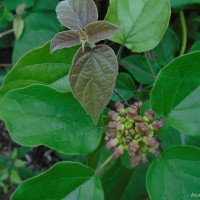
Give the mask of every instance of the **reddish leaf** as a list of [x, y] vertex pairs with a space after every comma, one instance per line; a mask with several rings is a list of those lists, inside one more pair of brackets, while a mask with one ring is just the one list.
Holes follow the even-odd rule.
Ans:
[[70, 84], [73, 92], [75, 96], [79, 101], [85, 109], [91, 116], [93, 119], [94, 123], [97, 123], [100, 114], [106, 106], [111, 98], [117, 76], [118, 70], [118, 66], [117, 59], [113, 50], [109, 47], [105, 45], [99, 45], [93, 48], [85, 47], [85, 51], [83, 53], [81, 47], [75, 57], [70, 73]]
[[98, 42], [102, 40], [104, 40], [115, 34], [116, 32], [120, 30], [120, 27], [118, 27], [112, 24], [105, 21], [98, 21], [87, 25], [85, 29], [85, 31], [88, 37], [87, 41], [90, 43], [94, 43]]
[[77, 45], [81, 43], [79, 38], [79, 34], [75, 31], [70, 30], [68, 31], [64, 31], [59, 33], [52, 39], [51, 46], [51, 52], [53, 52], [58, 49], [66, 48], [71, 47]]
[[93, 0], [64, 0], [66, 1], [61, 1], [58, 5], [56, 9], [58, 20], [65, 26], [70, 29], [74, 30], [78, 30], [79, 28], [84, 29], [87, 24], [95, 22], [98, 18], [98, 14], [96, 6]]

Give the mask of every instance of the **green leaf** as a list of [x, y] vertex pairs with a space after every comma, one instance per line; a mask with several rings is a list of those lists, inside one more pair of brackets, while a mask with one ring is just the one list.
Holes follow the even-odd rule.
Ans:
[[[134, 169], [128, 170], [132, 172], [132, 174], [130, 177], [129, 181], [127, 185], [124, 189], [123, 195], [122, 196], [120, 200], [137, 199], [146, 199], [148, 196], [146, 186], [146, 177], [147, 171], [149, 167], [149, 164], [141, 164], [133, 170]], [[126, 178], [125, 176], [124, 178]]]
[[17, 17], [16, 17], [13, 23], [13, 27], [14, 33], [16, 40], [18, 40], [22, 34], [24, 27], [24, 23], [23, 19], [19, 16]]
[[105, 200], [115, 200], [144, 199], [148, 196], [147, 194], [145, 182], [146, 178], [147, 168], [148, 170], [148, 165], [141, 165], [134, 169], [128, 169], [124, 168], [118, 161], [110, 170], [105, 173], [101, 179], [102, 185], [104, 189], [105, 196]]
[[74, 55], [78, 48], [78, 47], [71, 48], [60, 50], [54, 54], [50, 54], [50, 47], [49, 42], [40, 48], [35, 49], [28, 53], [23, 57], [19, 61], [13, 68], [9, 74], [6, 77], [3, 83], [2, 87], [0, 91], [0, 95], [1, 97], [11, 90], [24, 87], [33, 84], [43, 84], [48, 85], [56, 89], [63, 91], [69, 91], [71, 90], [69, 85], [68, 74]]
[[59, 32], [61, 28], [59, 23], [56, 18], [56, 14], [52, 11], [44, 11], [40, 12], [39, 11], [28, 14], [24, 19], [24, 23], [25, 28], [22, 35], [19, 40], [15, 41], [14, 46], [14, 52], [13, 50], [12, 61], [15, 65], [19, 58], [29, 51], [35, 48], [39, 47], [50, 40]]
[[166, 148], [177, 145], [188, 145], [199, 146], [200, 142], [199, 138], [189, 137], [191, 136], [186, 135], [171, 127], [166, 125], [164, 128], [160, 129], [157, 133], [157, 135], [159, 138], [160, 139], [162, 148], [166, 149]]
[[70, 84], [73, 92], [76, 97], [80, 102], [85, 109], [91, 116], [95, 124], [97, 122], [100, 114], [106, 106], [111, 98], [117, 76], [118, 70], [118, 64], [117, 59], [113, 50], [109, 47], [105, 45], [99, 45], [93, 48], [86, 47], [84, 52], [82, 52], [82, 48], [80, 48], [75, 57], [69, 76], [70, 80]]
[[200, 49], [200, 41], [196, 41], [192, 46], [189, 51], [190, 52], [199, 51]]
[[103, 200], [103, 192], [99, 178], [95, 175], [93, 170], [85, 166], [78, 163], [62, 162], [56, 164], [48, 170], [40, 175], [30, 179], [24, 182], [17, 188], [12, 197], [11, 200], [28, 200], [26, 199], [33, 200], [55, 199], [74, 200], [78, 199], [97, 200]]
[[[9, 172], [8, 168], [5, 168], [5, 164], [3, 163], [4, 164], [3, 167], [1, 166], [0, 180], [0, 184], [1, 183], [9, 178]], [[2, 157], [3, 160], [6, 160], [4, 159], [6, 158]]]
[[[155, 79], [151, 73], [151, 71], [149, 68], [147, 61], [144, 56], [139, 55], [135, 55], [133, 56], [129, 56], [125, 58], [124, 58], [120, 61], [120, 65], [126, 68], [134, 77], [137, 81], [143, 84], [152, 84], [155, 80]], [[160, 68], [158, 64], [155, 61], [151, 60], [150, 61], [150, 62], [153, 68], [155, 74], [157, 74]]]
[[14, 10], [19, 6], [22, 4], [25, 4], [27, 9], [28, 8], [29, 8], [33, 6], [34, 2], [34, 0], [14, 0], [16, 1], [10, 0], [3, 0], [4, 3], [9, 10]]
[[200, 96], [200, 52], [198, 51], [178, 58], [173, 61], [161, 71], [158, 77], [152, 92], [151, 95], [151, 102], [153, 110], [158, 114], [166, 118], [166, 122], [174, 128], [186, 134], [196, 136], [200, 136], [200, 126], [199, 122], [200, 118], [199, 116], [200, 108], [200, 104], [199, 100]]
[[169, 22], [170, 16], [170, 6], [168, 0], [147, 0], [143, 1], [139, 0], [122, 0], [124, 1], [118, 0], [111, 0], [109, 9], [106, 17], [106, 21], [108, 21], [118, 26], [122, 27], [121, 31], [120, 31], [111, 38], [112, 41], [122, 44], [134, 52], [142, 52], [147, 51], [154, 48], [159, 43], [163, 36], [167, 28]]
[[85, 29], [85, 31], [88, 37], [87, 41], [90, 43], [96, 43], [102, 40], [104, 40], [108, 38], [114, 34], [118, 31], [120, 30], [120, 28], [112, 24], [105, 21], [98, 21], [87, 25]]
[[170, 0], [171, 4], [172, 9], [173, 8], [177, 8], [189, 5], [194, 4], [199, 4], [200, 2], [200, 0]]
[[161, 200], [170, 199], [176, 199], [187, 200], [192, 198], [192, 194], [199, 194], [200, 176], [200, 172], [197, 167], [200, 163], [200, 149], [190, 146], [178, 146], [171, 148], [166, 151], [162, 154], [160, 158], [156, 159], [151, 165], [148, 171], [147, 178], [147, 184], [148, 192], [150, 196], [150, 199], [154, 200], [157, 199]]
[[34, 0], [35, 4], [34, 2], [34, 10], [55, 10], [55, 8], [59, 2], [59, 0]]
[[[123, 72], [119, 73], [116, 81], [116, 84], [115, 88], [123, 98], [127, 100], [131, 98], [131, 96], [132, 98], [136, 89], [135, 83], [134, 82], [131, 76], [127, 73], [121, 73]], [[121, 100], [114, 92], [111, 99], [116, 102], [122, 101]]]
[[154, 50], [153, 48], [153, 53], [156, 55], [158, 63], [163, 66], [167, 64], [173, 60], [175, 58], [176, 54], [180, 47], [180, 42], [178, 37], [174, 31], [170, 28], [168, 28], [162, 40], [159, 44]]
[[194, 18], [193, 21], [196, 22], [200, 23], [200, 16], [198, 16]]
[[81, 43], [80, 40], [78, 32], [70, 30], [66, 31], [64, 31], [59, 33], [52, 39], [51, 44], [51, 52], [53, 52], [58, 49], [67, 48], [77, 45]]
[[22, 89], [14, 90], [8, 93], [0, 102], [0, 116], [6, 123], [6, 125], [13, 140], [25, 146], [31, 147], [41, 145], [45, 145], [58, 151], [69, 154], [87, 154], [93, 151], [98, 145], [101, 139], [102, 127], [102, 118], [97, 126], [94, 126], [91, 119], [71, 93], [65, 93], [59, 92], [47, 86], [41, 85], [33, 85]]
[[87, 24], [92, 23], [97, 21], [98, 17], [98, 12], [95, 4], [93, 0], [75, 0], [77, 1], [71, 0], [64, 0], [66, 1], [61, 1], [56, 8], [57, 16], [58, 20], [65, 26], [70, 29], [75, 30], [84, 29]]
[[10, 175], [10, 180], [12, 184], [20, 184], [22, 181], [18, 172], [14, 169], [12, 169]]
[[[0, 6], [0, 29], [3, 30], [7, 29], [11, 24], [11, 21], [12, 23], [14, 19], [14, 15], [8, 10], [6, 6], [2, 6], [1, 8]], [[3, 40], [2, 37], [0, 41], [0, 46], [2, 46], [2, 44], [1, 44]], [[2, 34], [1, 32], [0, 37]]]

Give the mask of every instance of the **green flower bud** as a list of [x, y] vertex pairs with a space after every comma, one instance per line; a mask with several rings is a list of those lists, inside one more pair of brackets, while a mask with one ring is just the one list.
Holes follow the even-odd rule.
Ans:
[[142, 152], [146, 152], [148, 149], [148, 147], [144, 144], [143, 143], [140, 147]]
[[126, 121], [126, 118], [125, 117], [121, 117], [120, 121], [123, 125]]
[[126, 122], [125, 125], [126, 130], [127, 129], [131, 129], [132, 127], [132, 123], [130, 122]]
[[123, 124], [121, 124], [121, 126], [120, 130], [125, 130], [125, 125]]
[[135, 135], [134, 140], [136, 140], [138, 142], [142, 141], [142, 136], [140, 134], [136, 134], [138, 135]]
[[121, 138], [121, 132], [117, 132], [116, 134], [116, 138]]
[[126, 110], [124, 109], [119, 112], [121, 114], [119, 115], [126, 116]]
[[143, 116], [142, 119], [143, 122], [149, 122], [150, 120], [145, 116]]

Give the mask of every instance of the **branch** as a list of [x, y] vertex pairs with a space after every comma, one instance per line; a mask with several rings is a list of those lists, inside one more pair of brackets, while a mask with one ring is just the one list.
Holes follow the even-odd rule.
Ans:
[[13, 29], [9, 29], [11, 30], [8, 30], [4, 32], [0, 33], [0, 38], [2, 38], [2, 37], [11, 33], [15, 31]]
[[12, 64], [0, 64], [0, 67], [11, 67], [15, 65]]
[[95, 171], [95, 175], [97, 175], [98, 176], [107, 165], [112, 159], [113, 157], [113, 153], [111, 156], [107, 158], [101, 166]]

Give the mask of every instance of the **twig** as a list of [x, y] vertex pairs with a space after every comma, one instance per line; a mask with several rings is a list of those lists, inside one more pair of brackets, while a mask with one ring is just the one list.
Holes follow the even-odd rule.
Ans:
[[12, 64], [0, 64], [0, 67], [11, 67], [15, 65]]
[[116, 89], [114, 89], [114, 93], [120, 98], [125, 105], [129, 107], [130, 106], [126, 100], [122, 97]]
[[113, 157], [113, 153], [111, 156], [107, 158], [104, 162], [95, 172], [96, 175], [98, 176], [107, 165], [112, 159]]
[[0, 38], [2, 38], [2, 37], [11, 33], [15, 30], [11, 29], [9, 30], [8, 30], [4, 32], [0, 33]]

